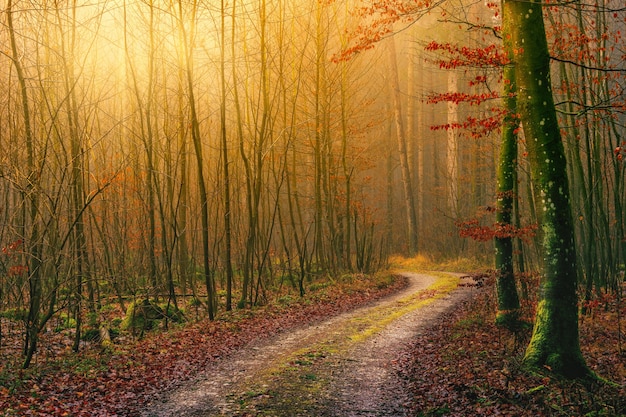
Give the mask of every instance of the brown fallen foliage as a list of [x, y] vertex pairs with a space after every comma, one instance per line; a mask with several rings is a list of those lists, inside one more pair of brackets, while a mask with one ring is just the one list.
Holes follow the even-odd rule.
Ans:
[[[624, 333], [626, 326], [626, 303], [608, 295], [592, 305], [591, 313], [580, 320], [581, 345], [589, 367], [606, 382], [597, 382], [591, 385], [556, 378], [546, 369], [541, 375], [523, 371], [521, 361], [531, 333], [530, 326], [514, 333], [495, 325], [495, 305], [493, 284], [487, 284], [477, 297], [465, 303], [451, 316], [443, 318], [414, 342], [409, 350], [396, 366], [411, 394], [407, 407], [413, 416], [626, 416], [626, 349]], [[621, 309], [621, 352], [619, 352], [617, 308]], [[527, 309], [531, 314], [532, 304]]]
[[406, 285], [406, 281], [401, 279], [390, 282], [380, 282], [358, 279], [346, 285], [333, 285], [324, 290], [287, 304], [274, 304], [251, 310], [240, 310], [220, 315], [216, 321], [205, 320], [173, 330], [151, 334], [139, 341], [121, 338], [108, 349], [86, 349], [77, 355], [58, 347], [59, 357], [39, 364], [35, 369], [24, 371], [15, 368], [19, 361], [19, 349], [15, 349], [16, 359], [7, 362], [4, 349], [5, 363], [0, 365], [0, 416], [108, 416], [137, 416], [147, 403], [164, 391], [171, 389], [190, 379], [211, 362], [229, 355], [254, 339], [266, 338], [283, 331], [306, 325], [360, 306], [393, 292]]
[[[109, 349], [88, 348], [76, 355], [59, 346], [52, 350], [58, 356], [56, 360], [39, 360], [35, 368], [24, 372], [15, 367], [19, 362], [19, 349], [14, 349], [16, 357], [12, 362], [7, 347], [3, 347], [3, 361], [0, 365], [0, 416], [135, 416], [161, 392], [171, 389], [190, 379], [211, 362], [228, 356], [254, 339], [270, 337], [277, 333], [309, 324], [359, 306], [390, 293], [405, 285], [401, 280], [383, 287], [361, 280], [344, 287], [333, 287], [301, 300], [295, 300], [287, 305], [275, 304], [252, 310], [241, 310], [222, 315], [216, 321], [202, 321], [164, 332], [150, 334], [142, 341], [119, 337]], [[581, 344], [589, 365], [598, 375], [613, 383], [597, 383], [592, 386], [551, 378], [548, 371], [543, 375], [529, 374], [521, 369], [520, 361], [530, 334], [530, 328], [513, 333], [494, 325], [493, 287], [487, 280], [476, 298], [465, 303], [450, 316], [444, 317], [415, 341], [396, 366], [411, 394], [407, 407], [411, 416], [626, 416], [626, 355], [618, 351], [617, 312], [620, 307], [623, 333], [626, 307], [614, 297], [606, 296], [589, 304], [590, 314], [581, 319]], [[526, 306], [531, 312], [532, 303]]]

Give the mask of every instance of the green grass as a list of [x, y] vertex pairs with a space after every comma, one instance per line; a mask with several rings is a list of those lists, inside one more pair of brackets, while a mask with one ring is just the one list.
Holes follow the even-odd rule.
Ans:
[[492, 268], [491, 261], [474, 258], [453, 258], [435, 259], [429, 255], [419, 254], [411, 258], [407, 258], [397, 255], [390, 257], [390, 264], [392, 269], [396, 269], [416, 271], [441, 271], [467, 273]]

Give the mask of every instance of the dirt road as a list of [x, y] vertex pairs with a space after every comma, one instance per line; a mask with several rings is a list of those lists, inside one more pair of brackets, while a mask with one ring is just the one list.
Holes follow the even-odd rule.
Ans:
[[392, 369], [393, 362], [401, 355], [406, 344], [418, 333], [473, 291], [470, 287], [458, 286], [459, 276], [407, 273], [410, 283], [407, 288], [372, 305], [345, 313], [316, 325], [285, 333], [248, 346], [229, 358], [220, 361], [197, 377], [195, 382], [164, 396], [161, 401], [153, 403], [144, 413], [143, 417], [241, 416], [402, 416], [404, 400], [402, 386]]

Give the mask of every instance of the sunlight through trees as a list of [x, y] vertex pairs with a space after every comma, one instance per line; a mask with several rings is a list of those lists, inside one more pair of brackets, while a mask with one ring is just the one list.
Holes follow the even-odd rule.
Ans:
[[[583, 307], [603, 292], [618, 291], [626, 260], [624, 97], [624, 10], [616, 0], [594, 0], [587, 3], [518, 5], [513, 23], [502, 22], [502, 7], [511, 3], [447, 1], [337, 1], [243, 0], [219, 1], [127, 0], [35, 2], [8, 0], [2, 3], [0, 87], [0, 314], [23, 323], [23, 367], [28, 367], [37, 351], [39, 337], [61, 321], [72, 332], [74, 352], [87, 332], [111, 325], [104, 312], [111, 307], [122, 312], [141, 301], [165, 302], [167, 312], [200, 307], [211, 320], [225, 310], [267, 304], [286, 288], [302, 296], [320, 278], [372, 273], [386, 267], [390, 254], [421, 254], [435, 259], [465, 257], [494, 262], [499, 274], [500, 313], [514, 312], [540, 295], [566, 298], [569, 345], [576, 342], [577, 290], [584, 294]], [[540, 41], [527, 35], [545, 21], [540, 75], [527, 59]], [[530, 276], [542, 270], [548, 283], [539, 288]], [[520, 30], [516, 22], [532, 17], [534, 26]]]

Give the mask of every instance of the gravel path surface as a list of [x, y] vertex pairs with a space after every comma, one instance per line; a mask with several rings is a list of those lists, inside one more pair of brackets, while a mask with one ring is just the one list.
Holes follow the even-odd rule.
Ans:
[[[407, 350], [407, 345], [415, 336], [428, 329], [437, 317], [443, 315], [476, 290], [472, 287], [459, 287], [457, 290], [431, 304], [405, 315], [389, 324], [383, 331], [362, 343], [356, 344], [345, 357], [345, 365], [334, 379], [333, 387], [329, 391], [334, 394], [330, 403], [328, 416], [346, 417], [359, 416], [405, 416], [404, 409], [407, 399], [402, 383], [393, 369], [393, 363]], [[421, 283], [429, 281], [428, 275], [412, 274], [411, 279]]]
[[[326, 348], [333, 343], [333, 338], [344, 339], [343, 329], [383, 308], [391, 313], [402, 300], [427, 288], [437, 281], [437, 276], [406, 272], [410, 284], [405, 289], [373, 304], [335, 317], [322, 323], [282, 334], [247, 346], [231, 357], [220, 360], [196, 378], [194, 382], [162, 397], [161, 401], [154, 403], [143, 413], [143, 417], [236, 416], [348, 416], [403, 416], [404, 397], [401, 383], [392, 368], [393, 363], [401, 354], [410, 340], [440, 316], [474, 291], [472, 287], [462, 286], [434, 302], [395, 318], [382, 329], [359, 341], [348, 345], [329, 357], [318, 371], [323, 373], [323, 388], [314, 394], [301, 392], [291, 395], [290, 404], [296, 404], [300, 395], [303, 402], [316, 403], [311, 407], [302, 408], [285, 406], [274, 409], [266, 407], [273, 401], [272, 392], [282, 391], [280, 377], [268, 376], [268, 369], [279, 369], [293, 362], [295, 352], [301, 352], [324, 341]], [[254, 402], [266, 403], [265, 407], [255, 407]], [[287, 381], [292, 391], [295, 384], [291, 381]], [[259, 391], [260, 386], [268, 389]]]

